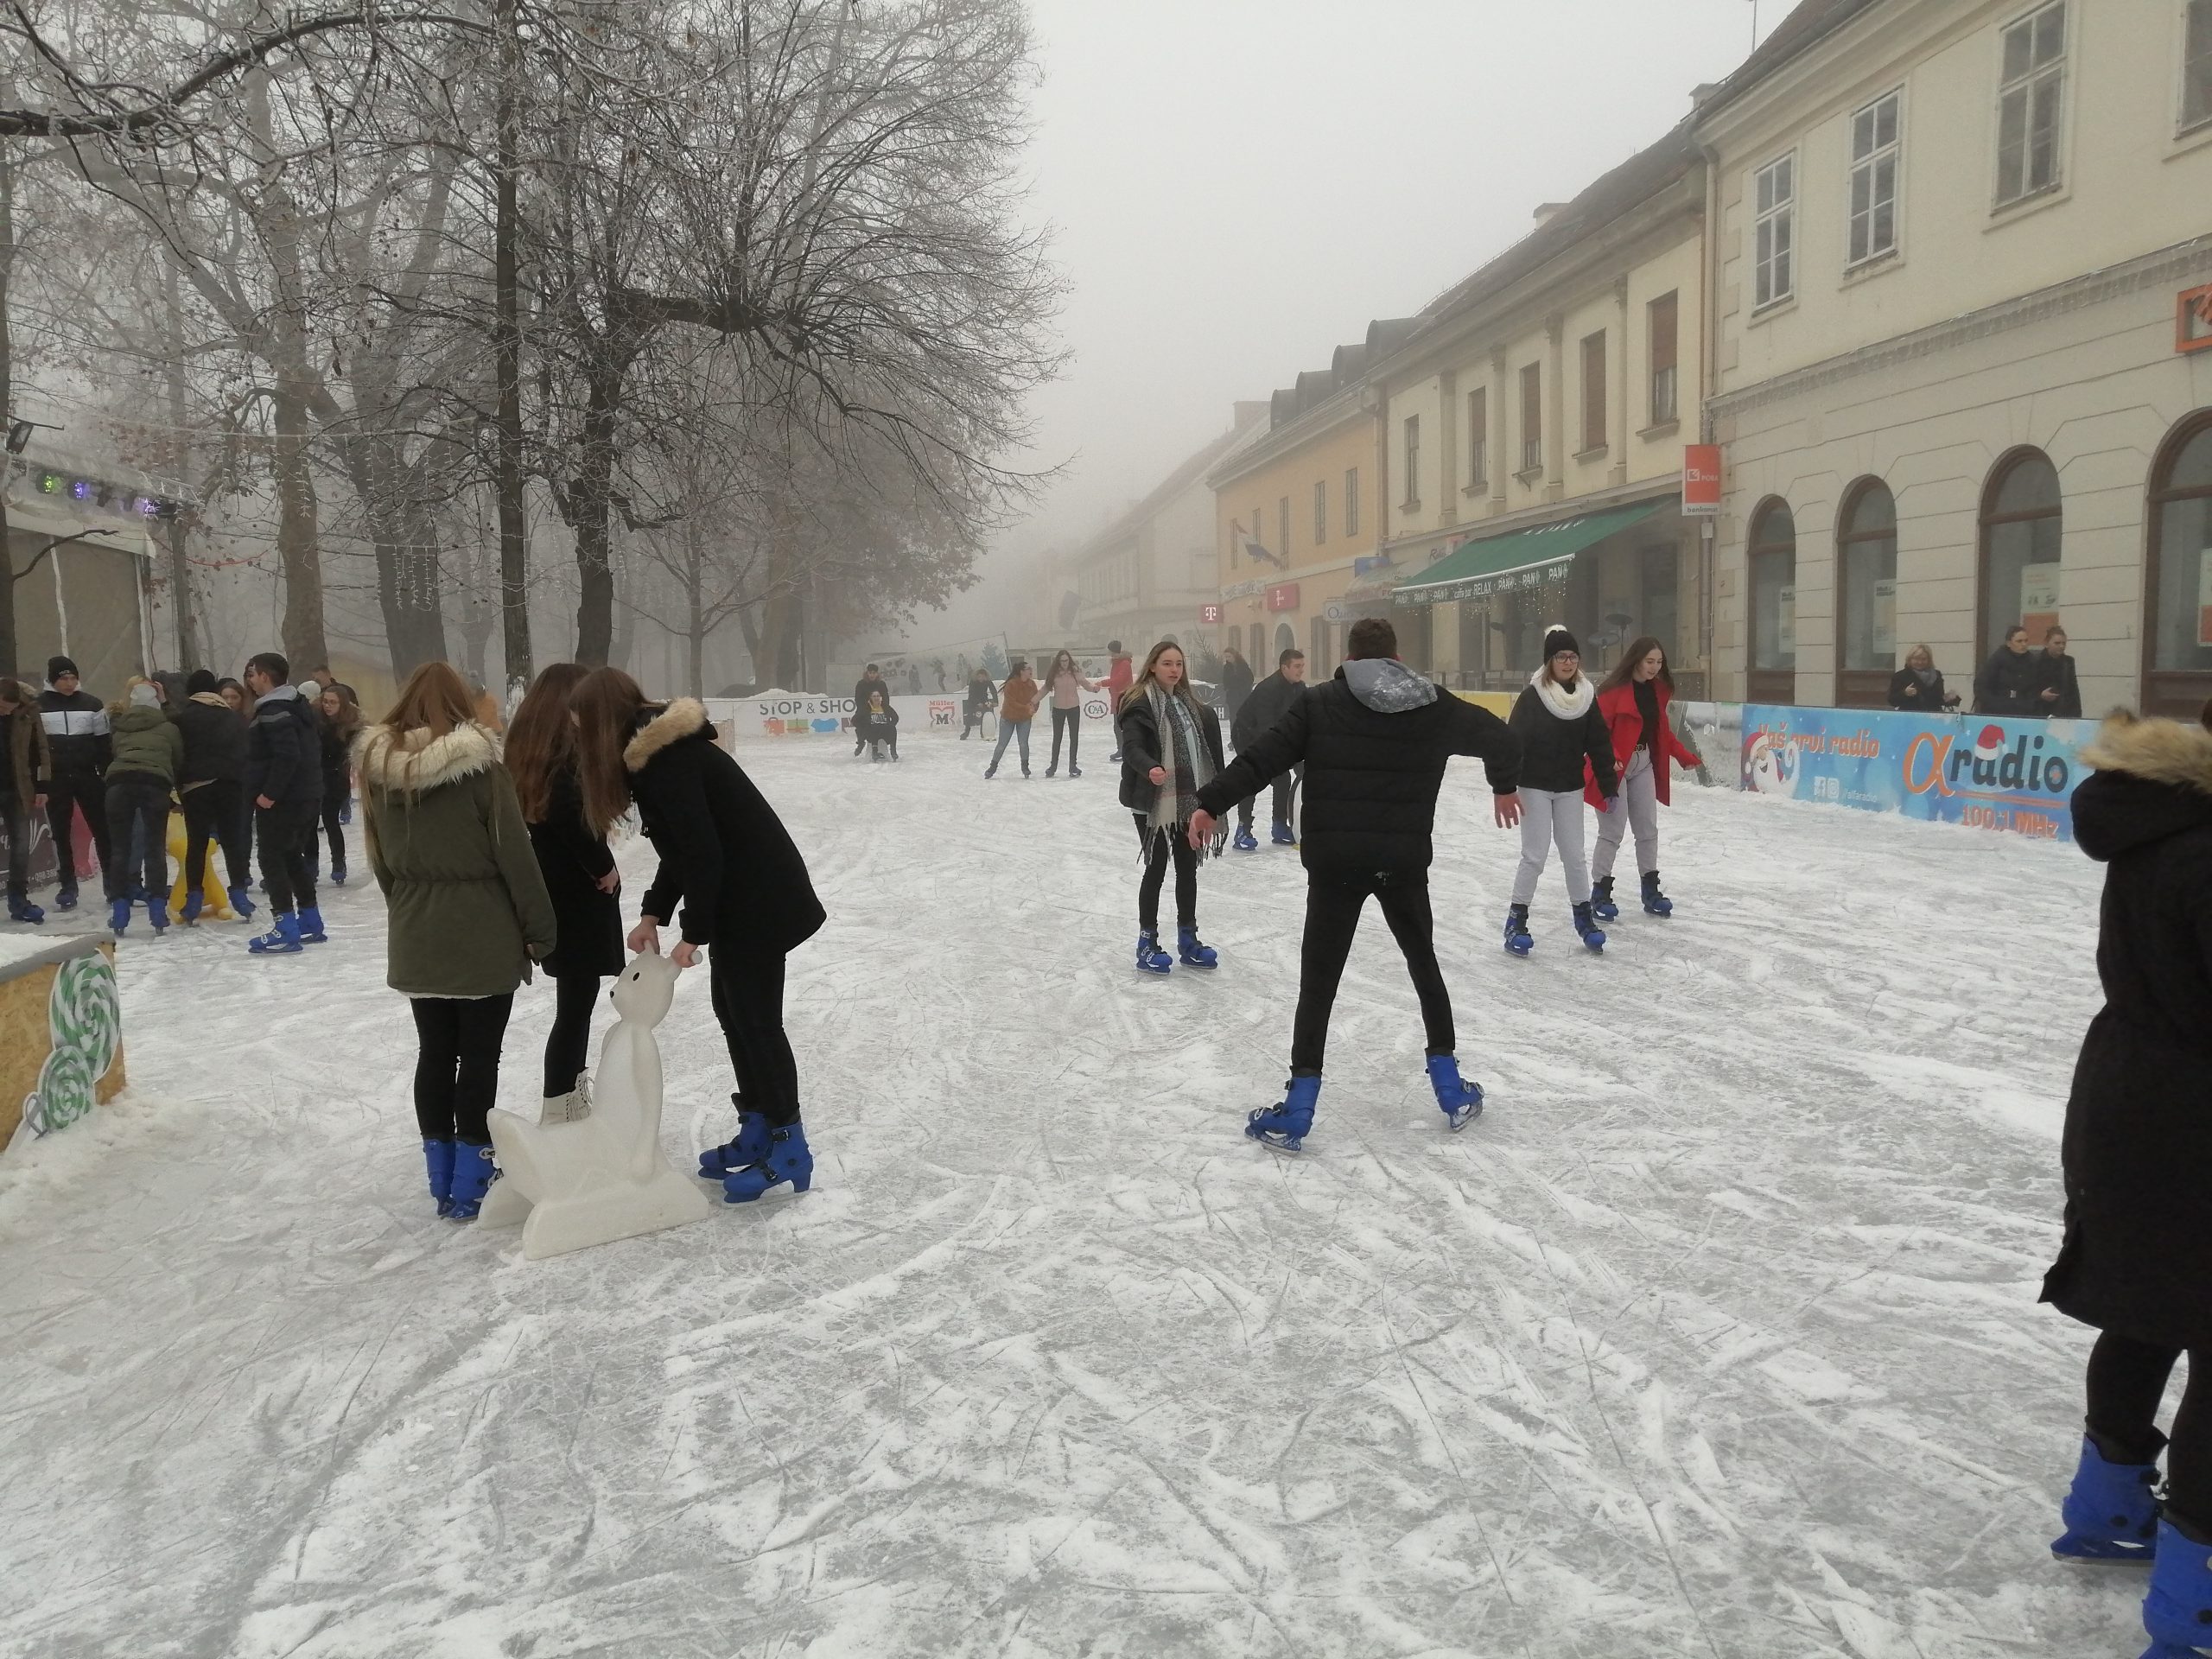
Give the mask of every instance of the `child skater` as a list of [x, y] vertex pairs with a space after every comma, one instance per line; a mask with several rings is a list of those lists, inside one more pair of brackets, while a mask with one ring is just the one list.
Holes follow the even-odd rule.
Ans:
[[1604, 716], [1596, 706], [1596, 689], [1580, 671], [1579, 644], [1563, 626], [1554, 625], [1545, 634], [1543, 662], [1520, 696], [1507, 723], [1521, 741], [1523, 757], [1520, 779], [1522, 854], [1504, 931], [1505, 950], [1525, 957], [1535, 944], [1529, 925], [1529, 907], [1551, 848], [1556, 844], [1569, 894], [1575, 931], [1589, 950], [1601, 952], [1606, 938], [1593, 918], [1589, 871], [1584, 851], [1584, 790], [1586, 775], [1607, 803], [1618, 792], [1612, 744]]

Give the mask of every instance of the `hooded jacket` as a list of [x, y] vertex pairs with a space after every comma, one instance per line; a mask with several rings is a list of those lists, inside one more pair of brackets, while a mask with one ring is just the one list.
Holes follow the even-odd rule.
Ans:
[[149, 775], [172, 787], [177, 783], [184, 763], [183, 735], [159, 706], [134, 703], [111, 715], [111, 755], [106, 775], [111, 783], [118, 773]]
[[208, 782], [242, 780], [245, 771], [248, 728], [217, 692], [192, 694], [177, 705], [170, 717], [182, 735], [184, 755], [180, 783], [187, 790]]
[[317, 804], [321, 799], [320, 726], [296, 688], [282, 683], [257, 701], [248, 735], [246, 791], [250, 801], [266, 797], [279, 806]]
[[2066, 1194], [2065, 1243], [2045, 1281], [2044, 1297], [2079, 1320], [2150, 1342], [2202, 1351], [2212, 1347], [2212, 731], [2175, 721], [2115, 715], [2082, 758], [2095, 770], [2073, 796], [2074, 836], [2085, 854], [2107, 865], [2095, 963], [2107, 1001], [2091, 1023], [2075, 1070], [2062, 1146]]
[[82, 689], [65, 695], [48, 686], [38, 695], [37, 704], [53, 760], [53, 778], [72, 781], [94, 780], [105, 773], [111, 754], [110, 717], [102, 701]]
[[1432, 862], [1434, 809], [1450, 758], [1457, 754], [1481, 758], [1492, 791], [1504, 795], [1518, 789], [1522, 744], [1503, 721], [1476, 705], [1446, 694], [1393, 658], [1349, 661], [1325, 684], [1308, 688], [1218, 776], [1199, 791], [1199, 804], [1216, 817], [1299, 763], [1306, 765], [1300, 856], [1310, 874], [1421, 880]]
[[45, 728], [37, 704], [37, 694], [22, 683], [8, 683], [6, 688], [16, 704], [15, 713], [0, 716], [0, 725], [4, 725], [6, 765], [0, 772], [0, 791], [8, 794], [22, 810], [28, 810], [52, 774], [52, 760]]
[[411, 997], [475, 998], [509, 995], [527, 977], [529, 961], [550, 956], [557, 940], [556, 917], [510, 776], [498, 760], [496, 740], [486, 728], [471, 722], [434, 740], [423, 728], [401, 734], [381, 724], [369, 729], [358, 751], [363, 784], [365, 836], [372, 871], [388, 903], [388, 984]]

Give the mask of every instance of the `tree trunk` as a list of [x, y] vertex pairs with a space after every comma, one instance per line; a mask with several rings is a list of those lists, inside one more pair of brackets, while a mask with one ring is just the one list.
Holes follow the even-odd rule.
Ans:
[[522, 467], [521, 343], [518, 309], [518, 105], [520, 53], [514, 0], [496, 0], [499, 36], [494, 273], [496, 315], [497, 486], [500, 546], [500, 582], [505, 677], [527, 683], [534, 677], [527, 594], [527, 557]]
[[[800, 642], [804, 609], [796, 594], [770, 599], [762, 606], [762, 646], [766, 652], [766, 671], [761, 676], [769, 686], [787, 690], [803, 690], [798, 682], [803, 676]], [[761, 673], [760, 659], [756, 658], [756, 674]]]
[[[13, 165], [4, 157], [0, 157], [0, 416], [12, 409], [12, 348], [10, 326], [10, 283], [15, 250], [12, 211]], [[17, 652], [11, 531], [7, 519], [4, 486], [9, 463], [0, 460], [0, 677], [12, 677], [16, 672]]]
[[607, 664], [611, 644], [613, 588], [611, 567], [611, 524], [613, 507], [615, 414], [620, 401], [621, 372], [596, 372], [592, 378], [582, 429], [582, 450], [570, 493], [579, 582], [575, 661], [592, 667]]
[[698, 519], [688, 517], [682, 528], [685, 548], [685, 584], [687, 635], [689, 645], [689, 693], [695, 698], [704, 698], [703, 652], [706, 632], [702, 601], [702, 554]]
[[292, 664], [302, 668], [324, 663], [328, 657], [321, 578], [317, 499], [308, 454], [309, 432], [307, 395], [298, 374], [289, 369], [280, 372], [273, 402], [275, 436], [271, 474], [279, 510], [277, 547], [285, 589], [281, 647]]

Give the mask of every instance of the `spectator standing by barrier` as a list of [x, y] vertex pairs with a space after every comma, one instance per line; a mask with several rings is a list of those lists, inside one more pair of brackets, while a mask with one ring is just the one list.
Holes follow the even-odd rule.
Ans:
[[1042, 682], [1051, 698], [1052, 724], [1052, 756], [1046, 775], [1049, 778], [1057, 775], [1064, 730], [1067, 739], [1069, 775], [1071, 779], [1082, 777], [1077, 760], [1082, 720], [1081, 701], [1084, 693], [1099, 691], [1101, 684], [1081, 675], [1071, 652], [1062, 648], [1056, 655]]
[[2063, 628], [2055, 626], [2047, 631], [2044, 649], [2036, 662], [2038, 677], [2035, 712], [2046, 718], [2080, 719], [2083, 714], [2075, 661], [2068, 653], [2068, 637]]
[[486, 1114], [495, 1101], [503, 1043], [516, 988], [556, 946], [556, 913], [535, 857], [512, 781], [499, 760], [497, 739], [477, 717], [468, 686], [448, 664], [431, 661], [410, 674], [388, 715], [365, 735], [360, 747], [365, 845], [373, 876], [386, 899], [389, 915], [387, 983], [407, 998], [419, 1040], [413, 1095], [430, 1192], [442, 1217], [473, 1220], [495, 1173]]
[[38, 702], [54, 767], [48, 782], [47, 805], [49, 830], [55, 845], [59, 880], [54, 908], [67, 911], [78, 904], [79, 881], [75, 861], [73, 820], [80, 812], [86, 821], [103, 871], [112, 860], [105, 780], [111, 751], [109, 715], [100, 700], [83, 689], [76, 664], [64, 654], [48, 660], [47, 684]]
[[985, 670], [979, 666], [973, 670], [966, 686], [963, 704], [963, 720], [961, 740], [965, 741], [973, 732], [980, 728], [984, 715], [999, 705], [997, 688]]
[[1030, 725], [1041, 695], [1041, 688], [1034, 679], [1026, 659], [1017, 658], [999, 695], [999, 733], [994, 753], [983, 776], [987, 780], [994, 778], [1010, 741], [1018, 740], [1023, 778], [1031, 778], [1029, 750]]
[[1116, 747], [1109, 756], [1109, 762], [1120, 764], [1123, 758], [1120, 745], [1118, 718], [1122, 702], [1135, 679], [1131, 660], [1120, 639], [1113, 639], [1108, 645], [1109, 661], [1108, 676], [1105, 683], [1109, 705], [1116, 722]]
[[1586, 798], [1601, 814], [1593, 862], [1592, 913], [1599, 920], [1614, 920], [1620, 912], [1613, 899], [1612, 868], [1624, 837], [1632, 828], [1641, 880], [1641, 903], [1647, 914], [1670, 916], [1673, 902], [1662, 893], [1658, 864], [1658, 807], [1670, 804], [1670, 760], [1690, 769], [1703, 766], [1702, 760], [1675, 734], [1668, 715], [1674, 686], [1662, 645], [1648, 635], [1634, 641], [1598, 692], [1598, 705], [1611, 734], [1619, 775], [1618, 792], [1609, 801], [1602, 795], [1594, 773], [1588, 778]]
[[1173, 964], [1158, 942], [1160, 895], [1168, 868], [1175, 870], [1179, 961], [1187, 966], [1209, 969], [1218, 966], [1218, 953], [1198, 940], [1196, 926], [1198, 868], [1203, 858], [1220, 850], [1218, 840], [1188, 833], [1203, 789], [1222, 772], [1224, 760], [1219, 716], [1191, 690], [1184, 654], [1171, 640], [1157, 643], [1116, 709], [1123, 767], [1120, 801], [1134, 815], [1142, 859], [1135, 964], [1141, 971], [1166, 975]]
[[243, 783], [246, 760], [247, 727], [220, 693], [213, 673], [202, 668], [188, 677], [185, 696], [169, 713], [182, 738], [184, 755], [179, 792], [186, 824], [185, 894], [180, 920], [192, 925], [204, 907], [205, 877], [210, 841], [219, 843], [229, 879], [226, 889], [232, 907], [242, 919], [254, 913], [251, 895], [251, 875]]
[[[296, 954], [305, 944], [324, 942], [327, 938], [315, 900], [307, 849], [318, 813], [321, 791], [320, 744], [313, 718], [296, 688], [289, 683], [289, 662], [279, 653], [264, 652], [248, 660], [244, 680], [255, 702], [247, 750], [246, 792], [253, 806], [262, 873], [272, 914], [271, 931], [248, 942], [253, 954]], [[469, 711], [462, 688], [464, 715]]]
[[111, 846], [117, 848], [143, 847], [142, 863], [118, 859], [105, 872], [111, 931], [123, 937], [131, 918], [133, 883], [143, 886], [151, 927], [157, 936], [169, 926], [167, 830], [171, 794], [182, 771], [184, 757], [182, 734], [163, 713], [156, 685], [135, 676], [128, 683], [124, 702], [111, 715], [111, 755], [105, 779]]
[[[349, 689], [324, 681], [319, 701], [321, 717], [318, 736], [321, 773], [320, 822], [327, 852], [329, 877], [334, 885], [343, 887], [347, 878], [346, 852], [343, 825], [349, 816], [353, 789], [352, 748], [362, 726], [362, 716]], [[310, 871], [315, 871], [310, 830]]]
[[1936, 668], [1932, 651], [1926, 644], [1919, 644], [1909, 650], [1904, 665], [1892, 676], [1886, 696], [1891, 709], [1936, 715], [1956, 708], [1961, 700], [1958, 694], [1947, 690], [1942, 672]]
[[[2196, 725], [2116, 714], [2082, 758], [2094, 771], [2072, 798], [2075, 839], [2086, 854], [2107, 865], [2096, 960], [2106, 1002], [2088, 1030], [2074, 1075], [2062, 1147], [2066, 1198], [2064, 1241], [2042, 1294], [2063, 1313], [2100, 1331], [2086, 1366], [2086, 1431], [2054, 1552], [2063, 1558], [2154, 1560], [2143, 1616], [2157, 1659], [2193, 1654], [2212, 1632], [2212, 1033], [2204, 1016], [2212, 997], [2212, 702]], [[2189, 1380], [2167, 1439], [2155, 1421], [2174, 1365], [2187, 1353]], [[2163, 1506], [2152, 1497], [2163, 1449], [2168, 1480]]]
[[1606, 938], [1593, 917], [1594, 891], [1585, 852], [1584, 817], [1586, 778], [1608, 805], [1618, 791], [1617, 765], [1608, 721], [1597, 707], [1595, 685], [1580, 672], [1579, 642], [1564, 626], [1554, 626], [1544, 637], [1544, 661], [1520, 695], [1507, 723], [1522, 747], [1520, 782], [1522, 853], [1505, 927], [1505, 949], [1523, 957], [1534, 948], [1529, 924], [1529, 908], [1550, 850], [1555, 843], [1569, 893], [1574, 930], [1587, 949], [1602, 951]]
[[1220, 682], [1224, 714], [1229, 721], [1233, 738], [1237, 716], [1255, 687], [1254, 670], [1240, 651], [1234, 645], [1225, 647], [1223, 653]]
[[[1283, 716], [1304, 692], [1307, 664], [1303, 652], [1291, 646], [1280, 652], [1277, 671], [1258, 684], [1245, 699], [1231, 726], [1231, 738], [1239, 753]], [[1293, 820], [1298, 784], [1303, 774], [1302, 760], [1274, 779], [1272, 788], [1271, 841], [1277, 845], [1296, 845]], [[1259, 843], [1252, 832], [1255, 798], [1247, 796], [1237, 803], [1237, 825], [1233, 843], [1241, 852], [1256, 851]]]
[[2040, 670], [2030, 650], [2026, 627], [2016, 625], [2008, 630], [2004, 643], [1982, 667], [1974, 682], [1975, 713], [2002, 717], [2030, 718], [2039, 713], [2037, 695], [2041, 686]]
[[18, 681], [0, 678], [0, 830], [7, 838], [9, 863], [6, 887], [9, 920], [34, 925], [44, 922], [44, 910], [30, 902], [29, 893], [32, 835], [30, 814], [44, 810], [51, 759], [35, 692]]

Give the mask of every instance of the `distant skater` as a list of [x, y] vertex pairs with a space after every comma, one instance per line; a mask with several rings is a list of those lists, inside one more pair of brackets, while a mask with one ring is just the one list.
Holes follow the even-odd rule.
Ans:
[[[1240, 753], [1252, 744], [1262, 732], [1280, 720], [1304, 692], [1307, 664], [1304, 652], [1291, 646], [1280, 652], [1277, 671], [1254, 686], [1231, 719], [1231, 739]], [[1298, 784], [1302, 775], [1302, 765], [1274, 779], [1271, 791], [1270, 842], [1278, 846], [1295, 846], [1297, 838], [1293, 824]], [[1232, 844], [1241, 852], [1256, 851], [1259, 844], [1252, 831], [1255, 798], [1247, 796], [1237, 803], [1237, 825]]]
[[1084, 693], [1099, 691], [1101, 684], [1081, 675], [1071, 652], [1063, 648], [1056, 654], [1042, 679], [1043, 687], [1050, 698], [1052, 720], [1052, 747], [1046, 777], [1053, 778], [1058, 772], [1063, 734], [1066, 734], [1069, 777], [1072, 779], [1082, 776], [1077, 762]]
[[985, 715], [998, 706], [998, 689], [985, 670], [979, 666], [975, 668], [967, 683], [963, 701], [963, 718], [960, 741], [967, 741], [971, 734], [981, 728]]
[[999, 692], [999, 732], [995, 751], [983, 775], [987, 780], [995, 778], [1010, 741], [1018, 741], [1022, 777], [1030, 779], [1030, 726], [1042, 692], [1026, 658], [1014, 658], [1008, 677]]

